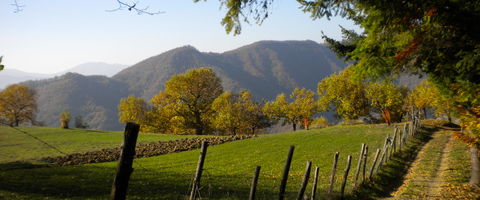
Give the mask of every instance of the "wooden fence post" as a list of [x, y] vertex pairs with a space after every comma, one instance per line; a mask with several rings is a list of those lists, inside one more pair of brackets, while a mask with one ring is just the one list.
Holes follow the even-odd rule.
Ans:
[[207, 141], [203, 141], [201, 146], [201, 150], [199, 160], [196, 171], [195, 177], [193, 181], [192, 187], [190, 195], [190, 200], [192, 200], [196, 199], [198, 193], [200, 188], [200, 181], [203, 170], [203, 167], [205, 159], [208, 146], [208, 142]]
[[369, 178], [370, 179], [372, 178], [374, 171], [374, 169], [381, 151], [380, 149], [377, 149], [375, 155], [374, 160], [370, 169]]
[[358, 185], [357, 184], [358, 177], [360, 173], [361, 166], [363, 159], [365, 148], [365, 143], [362, 143], [360, 152], [357, 164], [357, 166], [354, 178], [354, 186]]
[[137, 124], [128, 122], [126, 125], [124, 132], [124, 141], [120, 155], [119, 162], [118, 162], [116, 175], [115, 175], [111, 191], [110, 198], [112, 200], [125, 200], [127, 192], [128, 184], [130, 176], [133, 171], [132, 165], [135, 153], [135, 148], [139, 130], [140, 126]]
[[311, 167], [312, 162], [311, 161], [307, 161], [306, 167], [303, 179], [300, 190], [297, 196], [297, 200], [303, 200], [304, 196], [305, 190], [307, 186], [310, 175]]
[[395, 126], [394, 133], [394, 134], [392, 142], [392, 150], [393, 152], [391, 153], [395, 153], [396, 152], [396, 148], [397, 144], [396, 146], [397, 138], [397, 130], [398, 130]]
[[316, 196], [316, 194], [318, 179], [319, 168], [318, 165], [315, 169], [314, 180], [312, 187], [312, 193], [311, 200], [314, 200]]
[[346, 185], [349, 172], [351, 164], [351, 155], [348, 155], [347, 159], [347, 163], [343, 178], [343, 181], [341, 187], [341, 199], [345, 198], [344, 197], [345, 189]]
[[364, 158], [364, 162], [362, 176], [362, 182], [365, 181], [366, 177], [366, 167], [367, 163], [368, 149], [368, 145], [365, 146]]
[[337, 165], [338, 160], [339, 156], [339, 152], [336, 152], [334, 156], [333, 167], [331, 176], [330, 180], [330, 184], [329, 188], [328, 193], [332, 193], [333, 191], [334, 184], [335, 182], [335, 177]]
[[292, 145], [289, 150], [288, 156], [285, 164], [283, 173], [280, 187], [279, 196], [279, 200], [283, 200], [285, 197], [285, 191], [288, 178], [289, 171], [293, 155], [294, 149], [295, 147]]
[[254, 171], [254, 176], [252, 182], [249, 198], [249, 200], [253, 200], [255, 199], [256, 189], [258, 181], [259, 174], [260, 172], [261, 166], [256, 166], [255, 173]]
[[404, 146], [405, 146], [408, 134], [407, 130], [408, 126], [408, 123], [405, 123], [403, 132], [402, 141]]
[[390, 151], [388, 150], [390, 149], [388, 145], [387, 148], [385, 150], [386, 155], [385, 158], [385, 163], [389, 161], [388, 160], [390, 159], [390, 155], [391, 149]]
[[376, 171], [377, 171], [382, 168], [382, 167], [384, 163], [385, 162], [387, 161], [388, 153], [388, 145], [385, 149], [384, 147], [384, 150], [382, 154]]
[[398, 135], [398, 140], [397, 138], [398, 142], [399, 151], [401, 151], [403, 147], [402, 140], [402, 132], [399, 128]]

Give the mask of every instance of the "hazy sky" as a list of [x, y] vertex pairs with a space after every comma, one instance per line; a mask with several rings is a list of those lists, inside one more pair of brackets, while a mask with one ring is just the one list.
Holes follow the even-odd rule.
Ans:
[[195, 3], [191, 0], [139, 0], [139, 7], [148, 5], [152, 11], [160, 10], [166, 12], [158, 15], [138, 15], [133, 12], [124, 11], [109, 12], [105, 11], [119, 7], [115, 0], [78, 0], [74, 1], [58, 0], [16, 0], [22, 5], [27, 5], [22, 12], [14, 13], [14, 7], [10, 5], [15, 0], [1, 0], [0, 5], [0, 55], [4, 56], [3, 62], [7, 68], [13, 68], [29, 72], [46, 73], [52, 73], [61, 71], [82, 63], [96, 61], [132, 65], [144, 59], [183, 45], [191, 45], [204, 52], [222, 52], [230, 50], [261, 40], [312, 40], [322, 43], [321, 32], [333, 38], [341, 39], [339, 26], [358, 29], [352, 22], [339, 18], [334, 18], [329, 21], [325, 19], [313, 21], [309, 16], [301, 11], [298, 4], [292, 0], [278, 0], [274, 2], [271, 15], [261, 26], [244, 24], [241, 36], [227, 35], [220, 22], [225, 13], [225, 9], [220, 9], [220, 4], [217, 0]]

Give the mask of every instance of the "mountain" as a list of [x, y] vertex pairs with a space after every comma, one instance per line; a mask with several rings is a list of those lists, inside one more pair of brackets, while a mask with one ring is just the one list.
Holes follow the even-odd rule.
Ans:
[[46, 78], [51, 77], [51, 75], [45, 74], [31, 73], [18, 70], [14, 69], [10, 69], [6, 68], [0, 72], [0, 89], [2, 89], [11, 84], [13, 84], [29, 80], [37, 80]]
[[87, 62], [89, 63], [85, 63], [81, 64], [69, 69], [62, 72], [57, 73], [56, 75], [62, 75], [69, 72], [76, 73], [84, 75], [101, 75], [105, 76], [110, 77], [116, 74], [120, 71], [128, 67], [127, 65], [115, 64], [110, 64], [102, 62]]
[[344, 68], [345, 64], [337, 58], [333, 52], [325, 46], [312, 41], [261, 41], [234, 50], [221, 53], [203, 53], [190, 46], [180, 47], [142, 61], [116, 74], [113, 79], [127, 83], [134, 95], [149, 99], [164, 88], [164, 83], [174, 74], [182, 73], [188, 69], [209, 66], [219, 75], [226, 90], [237, 91], [248, 89], [258, 98], [272, 99], [281, 92], [290, 93], [295, 87], [303, 87], [315, 90], [318, 82], [325, 77]]
[[37, 95], [38, 112], [36, 120], [48, 126], [59, 126], [59, 116], [61, 112], [69, 111], [72, 117], [71, 124], [73, 125], [74, 118], [78, 116], [82, 116], [84, 120], [91, 128], [107, 130], [121, 130], [122, 126], [118, 121], [118, 111], [117, 106], [120, 99], [129, 95], [128, 87], [125, 83], [114, 80], [104, 76], [85, 76], [74, 73], [68, 73], [62, 76], [38, 81], [23, 82], [30, 87], [35, 88]]
[[26, 83], [37, 89], [39, 110], [37, 119], [49, 126], [58, 126], [58, 117], [61, 112], [68, 111], [74, 116], [82, 115], [87, 123], [93, 128], [109, 130], [119, 130], [123, 127], [118, 123], [118, 115], [117, 106], [121, 98], [130, 95], [140, 96], [148, 100], [164, 88], [164, 84], [173, 75], [182, 73], [189, 69], [210, 66], [222, 80], [225, 90], [236, 91], [247, 89], [259, 100], [263, 99], [270, 100], [281, 92], [290, 93], [295, 87], [304, 87], [316, 91], [316, 86], [319, 81], [333, 73], [341, 71], [347, 66], [336, 57], [334, 53], [324, 45], [311, 41], [261, 41], [233, 50], [222, 53], [207, 53], [201, 52], [191, 46], [180, 47], [146, 59], [121, 71], [111, 78], [103, 76], [85, 76], [73, 73], [41, 81], [30, 81]]
[[0, 90], [11, 84], [13, 84], [31, 80], [38, 80], [55, 77], [56, 76], [60, 76], [70, 72], [76, 73], [84, 75], [102, 75], [110, 77], [129, 66], [125, 65], [117, 64], [111, 64], [100, 62], [90, 62], [81, 64], [67, 70], [60, 72], [52, 74], [46, 74], [32, 73], [26, 72], [19, 70], [6, 68], [0, 72]]

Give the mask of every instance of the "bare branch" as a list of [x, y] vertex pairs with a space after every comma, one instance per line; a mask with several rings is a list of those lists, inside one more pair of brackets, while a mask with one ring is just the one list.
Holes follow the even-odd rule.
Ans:
[[15, 7], [15, 8], [13, 12], [16, 13], [23, 11], [23, 8], [27, 6], [23, 5], [20, 5], [17, 0], [14, 0], [12, 4], [9, 5], [11, 5]]
[[137, 7], [138, 3], [138, 1], [134, 3], [130, 4], [124, 2], [119, 0], [117, 0], [118, 6], [118, 8], [110, 10], [105, 10], [108, 12], [113, 12], [121, 10], [126, 9], [129, 11], [136, 11], [138, 15], [146, 14], [151, 15], [161, 14], [166, 13], [162, 11], [152, 12], [148, 11], [149, 7], [150, 6], [147, 6], [143, 8], [139, 8]]

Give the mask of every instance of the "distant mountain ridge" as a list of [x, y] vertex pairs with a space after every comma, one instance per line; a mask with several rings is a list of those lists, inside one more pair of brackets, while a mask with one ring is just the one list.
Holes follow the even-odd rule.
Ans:
[[303, 87], [315, 90], [318, 81], [331, 74], [342, 70], [346, 65], [336, 57], [334, 53], [324, 45], [319, 44], [313, 41], [260, 41], [240, 48], [222, 53], [203, 53], [191, 46], [186, 46], [174, 49], [153, 57], [144, 60], [116, 74], [111, 78], [127, 83], [134, 94], [149, 99], [164, 88], [163, 84], [174, 74], [182, 73], [188, 69], [209, 66], [222, 78], [222, 84], [226, 90], [236, 91], [247, 89], [260, 98], [270, 99], [282, 92], [289, 92], [297, 87]]
[[6, 68], [0, 72], [0, 89], [2, 89], [11, 84], [17, 83], [30, 80], [38, 80], [50, 77], [51, 75], [46, 74], [32, 73], [26, 72], [19, 70]]
[[69, 69], [62, 72], [57, 73], [54, 75], [61, 75], [65, 74], [69, 72], [76, 73], [88, 76], [91, 75], [101, 75], [105, 76], [110, 77], [116, 74], [120, 71], [128, 67], [128, 65], [116, 64], [110, 64], [102, 62], [87, 62], [89, 63], [85, 63], [81, 64]]
[[208, 66], [212, 68], [222, 80], [222, 84], [226, 90], [237, 92], [245, 89], [250, 91], [259, 100], [263, 99], [270, 100], [280, 93], [290, 93], [295, 87], [303, 87], [314, 90], [318, 82], [333, 73], [343, 70], [346, 66], [335, 54], [324, 45], [311, 41], [261, 41], [222, 53], [207, 53], [201, 52], [191, 46], [180, 47], [146, 59], [132, 66], [122, 70], [111, 78], [100, 76], [85, 76], [73, 73], [69, 73], [60, 77], [39, 81], [30, 81], [25, 83], [37, 89], [39, 109], [38, 120], [49, 126], [58, 126], [58, 115], [64, 111], [70, 111], [73, 117], [81, 115], [92, 128], [111, 130], [119, 130], [123, 128], [118, 122], [117, 106], [121, 98], [131, 95], [142, 97], [148, 100], [163, 89], [165, 83], [173, 75], [182, 73], [189, 69]]
[[84, 75], [101, 75], [110, 77], [129, 66], [125, 65], [117, 64], [110, 64], [102, 62], [87, 62], [89, 63], [84, 63], [71, 68], [61, 72], [50, 74], [45, 74], [25, 72], [20, 70], [13, 69], [7, 68], [3, 70], [0, 74], [0, 90], [11, 84], [13, 84], [31, 80], [38, 80], [55, 77], [56, 76], [60, 76], [70, 72], [77, 73]]

